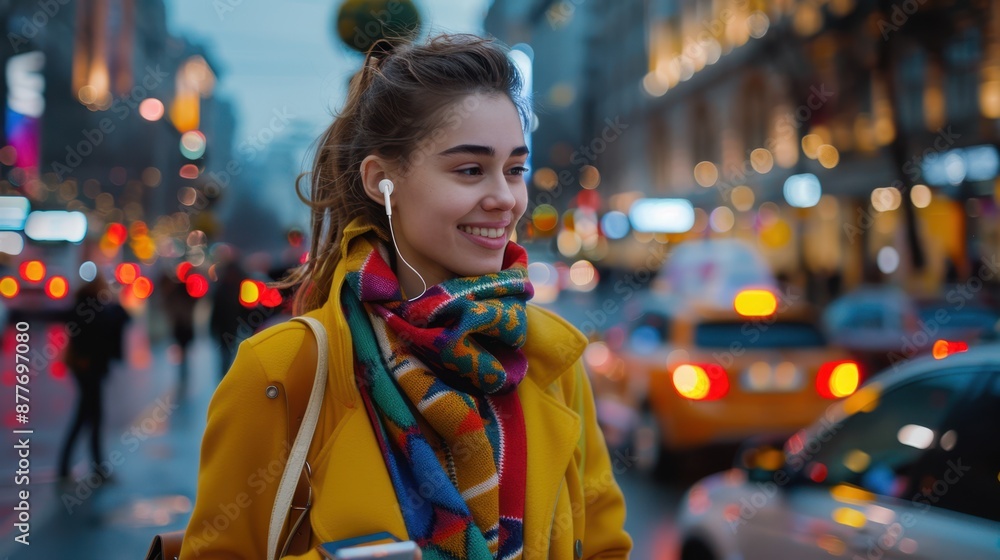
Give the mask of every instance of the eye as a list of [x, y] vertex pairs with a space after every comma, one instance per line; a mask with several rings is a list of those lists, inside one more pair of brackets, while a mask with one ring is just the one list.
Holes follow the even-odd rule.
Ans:
[[511, 175], [521, 176], [527, 173], [529, 169], [523, 166], [513, 167], [509, 172]]
[[473, 168], [468, 168], [457, 170], [456, 169], [456, 173], [462, 174], [468, 176], [476, 176], [482, 174], [482, 169], [479, 167], [471, 167]]

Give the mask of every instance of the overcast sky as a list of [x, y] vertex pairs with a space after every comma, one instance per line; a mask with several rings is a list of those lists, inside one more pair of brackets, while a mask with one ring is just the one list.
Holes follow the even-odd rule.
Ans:
[[[360, 64], [360, 55], [348, 51], [332, 36], [333, 19], [343, 0], [282, 0], [278, 2], [263, 0], [166, 0], [169, 26], [172, 33], [186, 36], [208, 48], [221, 73], [217, 92], [235, 103], [239, 123], [235, 143], [267, 126], [276, 109], [313, 123], [314, 135], [318, 135], [330, 122], [332, 112], [342, 101], [347, 80]], [[483, 18], [492, 0], [415, 0], [427, 28], [433, 30], [481, 33]]]

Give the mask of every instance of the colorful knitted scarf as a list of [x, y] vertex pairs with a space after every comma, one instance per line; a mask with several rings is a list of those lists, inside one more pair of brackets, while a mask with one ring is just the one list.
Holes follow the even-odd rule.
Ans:
[[520, 348], [527, 338], [526, 301], [534, 295], [526, 271], [527, 253], [513, 241], [507, 244], [501, 272], [451, 279], [434, 286], [413, 302], [403, 298], [384, 244], [374, 234], [358, 235], [346, 241], [347, 289], [342, 290], [341, 301], [354, 340], [356, 377], [394, 486], [409, 536], [422, 548], [424, 560], [465, 559], [487, 560], [514, 559], [522, 557], [526, 466], [526, 437], [523, 415], [516, 388], [527, 372], [527, 361]]

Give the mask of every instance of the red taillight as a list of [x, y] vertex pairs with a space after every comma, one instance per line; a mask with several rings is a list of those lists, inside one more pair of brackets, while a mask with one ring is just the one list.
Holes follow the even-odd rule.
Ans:
[[35, 260], [22, 262], [19, 269], [19, 271], [22, 279], [30, 282], [39, 282], [44, 279], [46, 272], [46, 267], [41, 261]]
[[932, 349], [932, 354], [935, 359], [940, 360], [945, 358], [953, 354], [965, 352], [968, 350], [968, 344], [961, 341], [955, 341], [937, 340]]
[[278, 289], [274, 288], [266, 288], [260, 299], [260, 303], [266, 307], [273, 308], [281, 305], [283, 301], [282, 295]]
[[13, 298], [19, 293], [20, 289], [19, 284], [15, 278], [8, 276], [6, 277], [0, 278], [0, 295], [7, 298]]
[[192, 263], [184, 261], [180, 263], [176, 268], [176, 274], [180, 282], [185, 282], [188, 274], [192, 268]]
[[202, 275], [195, 273], [187, 274], [185, 282], [186, 288], [189, 295], [194, 298], [199, 298], [205, 296], [208, 291], [209, 285], [208, 280]]
[[672, 374], [673, 386], [680, 396], [692, 400], [715, 400], [723, 397], [729, 392], [729, 381], [728, 376], [724, 368], [717, 364], [681, 364], [674, 368]]
[[137, 299], [145, 299], [149, 297], [153, 291], [153, 285], [150, 279], [146, 277], [141, 276], [136, 278], [132, 284], [132, 291]]
[[68, 283], [65, 277], [59, 276], [52, 276], [45, 286], [45, 293], [52, 299], [60, 299], [66, 296], [68, 292]]
[[128, 231], [124, 225], [120, 223], [110, 223], [106, 229], [106, 236], [109, 241], [116, 246], [124, 244], [127, 239]]
[[131, 285], [137, 278], [141, 276], [141, 272], [138, 266], [133, 263], [121, 263], [116, 268], [115, 273], [115, 277], [118, 282], [124, 285]]
[[816, 380], [816, 389], [820, 396], [832, 399], [845, 397], [854, 393], [860, 384], [861, 374], [859, 365], [852, 361], [836, 361], [823, 364], [818, 372]]

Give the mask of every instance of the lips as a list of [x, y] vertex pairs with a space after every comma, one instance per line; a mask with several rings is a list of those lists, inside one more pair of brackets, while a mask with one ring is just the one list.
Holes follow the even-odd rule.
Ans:
[[[502, 228], [490, 228], [462, 226], [458, 226], [457, 229], [464, 237], [473, 243], [482, 247], [492, 250], [499, 250], [506, 247], [508, 240], [506, 229]], [[496, 232], [500, 232], [498, 236]]]
[[506, 235], [506, 227], [480, 227], [464, 225], [457, 226], [460, 230], [470, 234], [493, 239], [505, 237]]

